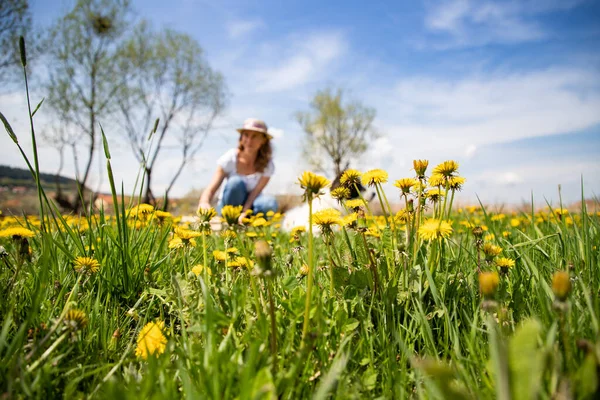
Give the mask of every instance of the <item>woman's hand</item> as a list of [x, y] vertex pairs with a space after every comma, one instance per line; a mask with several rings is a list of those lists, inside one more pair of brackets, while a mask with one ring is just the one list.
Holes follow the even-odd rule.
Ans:
[[250, 210], [244, 210], [240, 215], [240, 217], [238, 219], [238, 224], [243, 225], [244, 225], [244, 219], [246, 219], [248, 214], [248, 211]]
[[210, 203], [201, 201], [198, 206], [198, 209], [210, 209], [211, 207]]

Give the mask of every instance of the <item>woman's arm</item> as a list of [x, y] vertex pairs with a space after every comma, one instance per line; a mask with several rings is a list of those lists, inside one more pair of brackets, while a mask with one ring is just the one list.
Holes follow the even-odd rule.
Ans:
[[202, 193], [200, 197], [198, 208], [207, 209], [211, 207], [210, 203], [215, 193], [218, 189], [222, 183], [226, 175], [222, 167], [218, 166], [216, 171], [211, 181]]
[[254, 201], [262, 191], [268, 183], [270, 179], [270, 176], [264, 176], [260, 178], [260, 179], [256, 187], [250, 192], [246, 201], [243, 207], [242, 216], [244, 216], [247, 211], [252, 208]]

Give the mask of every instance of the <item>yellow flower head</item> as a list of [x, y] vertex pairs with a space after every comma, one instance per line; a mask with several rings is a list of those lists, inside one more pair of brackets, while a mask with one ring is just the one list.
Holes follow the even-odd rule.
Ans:
[[479, 283], [480, 291], [484, 297], [492, 297], [495, 293], [499, 284], [499, 276], [497, 272], [481, 272], [479, 275]]
[[350, 196], [350, 190], [344, 186], [340, 186], [330, 191], [330, 193], [333, 198], [341, 202], [344, 200], [348, 199]]
[[35, 236], [34, 232], [28, 229], [20, 227], [11, 227], [0, 231], [0, 237], [10, 237], [15, 240], [20, 239], [31, 238]]
[[358, 198], [359, 199], [354, 199], [346, 200], [345, 203], [344, 203], [347, 208], [354, 210], [356, 210], [365, 205], [364, 201], [362, 199]]
[[388, 182], [388, 173], [381, 169], [374, 169], [366, 172], [362, 175], [362, 181], [363, 185], [375, 186], [375, 184], [380, 184]]
[[341, 225], [346, 226], [353, 226], [357, 221], [358, 217], [357, 213], [350, 213], [342, 218]]
[[158, 321], [156, 322], [150, 322], [144, 326], [138, 335], [137, 342], [137, 346], [135, 352], [136, 356], [147, 360], [148, 355], [160, 355], [166, 350], [167, 339], [163, 333], [164, 325], [164, 321]]
[[217, 216], [217, 214], [216, 210], [212, 207], [208, 208], [198, 208], [197, 212], [196, 213], [202, 222], [210, 222], [213, 218]]
[[440, 174], [433, 174], [429, 177], [428, 181], [428, 185], [432, 187], [443, 186], [445, 187], [446, 182], [446, 178], [442, 175]]
[[213, 256], [218, 262], [222, 262], [226, 261], [227, 257], [227, 253], [225, 251], [215, 250], [213, 252]]
[[[196, 276], [198, 276], [202, 274], [205, 268], [204, 265], [200, 264], [196, 264], [198, 265], [193, 266], [191, 270]], [[210, 276], [212, 276], [212, 272], [210, 268], [206, 268], [207, 274]]]
[[457, 172], [459, 166], [457, 162], [452, 160], [448, 160], [436, 166], [433, 171], [433, 174], [440, 174], [446, 177], [449, 177], [456, 172]]
[[162, 225], [162, 224], [169, 219], [173, 218], [171, 213], [160, 210], [156, 210], [153, 215], [153, 218], [157, 220], [159, 222], [157, 223]]
[[426, 195], [429, 200], [434, 203], [439, 201], [444, 197], [444, 193], [443, 192], [440, 188], [436, 187], [431, 189], [427, 191]]
[[413, 160], [413, 166], [416, 173], [417, 177], [422, 179], [425, 175], [426, 170], [428, 166], [428, 160]]
[[507, 270], [515, 266], [515, 260], [505, 257], [500, 257], [495, 260], [496, 265], [503, 270]]
[[449, 187], [452, 190], [461, 190], [463, 185], [465, 184], [466, 180], [464, 177], [456, 176], [451, 176], [448, 181]]
[[521, 225], [521, 220], [518, 218], [511, 218], [510, 222], [510, 226], [512, 226], [514, 228], [519, 227], [517, 226]]
[[556, 297], [560, 301], [565, 301], [568, 295], [571, 290], [571, 284], [569, 274], [567, 271], [558, 271], [553, 274], [552, 281], [552, 290]]
[[65, 324], [70, 328], [76, 330], [80, 330], [86, 327], [88, 323], [88, 319], [86, 315], [83, 311], [76, 309], [72, 309], [67, 312], [64, 318]]
[[340, 178], [340, 184], [344, 186], [344, 187], [351, 188], [356, 184], [356, 185], [360, 184], [362, 173], [357, 170], [353, 169], [348, 169], [346, 170], [345, 170]]
[[305, 195], [304, 193], [305, 200], [313, 196], [318, 196], [321, 194], [321, 190], [328, 186], [330, 182], [327, 178], [313, 173], [309, 171], [305, 171], [298, 180], [299, 185], [300, 184], [301, 188], [305, 190]]
[[413, 186], [417, 185], [418, 181], [412, 178], [401, 178], [403, 179], [396, 180], [394, 184], [394, 186], [395, 186], [400, 189], [403, 194], [409, 194]]
[[483, 245], [482, 249], [487, 259], [491, 259], [496, 256], [502, 252], [502, 248], [491, 243], [487, 242]]
[[199, 232], [187, 229], [180, 227], [176, 227], [174, 230], [174, 234], [185, 242], [185, 241], [189, 241], [189, 240], [200, 236], [203, 235]]
[[226, 205], [222, 208], [221, 213], [228, 225], [233, 226], [237, 224], [243, 208], [243, 206], [238, 206]]
[[418, 232], [421, 237], [425, 240], [432, 240], [445, 238], [449, 237], [452, 233], [452, 228], [450, 223], [446, 221], [435, 219], [430, 218], [423, 223], [419, 228]]
[[77, 257], [74, 261], [74, 269], [79, 272], [90, 273], [96, 273], [100, 267], [100, 263], [95, 259], [91, 257]]
[[341, 223], [341, 215], [339, 211], [335, 209], [331, 208], [327, 208], [319, 211], [313, 214], [313, 223], [322, 227], [324, 227], [339, 224]]
[[302, 225], [301, 226], [297, 226], [292, 229], [290, 235], [293, 236], [300, 236], [300, 234], [306, 232], [306, 227]]
[[133, 218], [147, 219], [154, 211], [154, 207], [152, 205], [144, 203], [142, 203], [130, 209], [129, 217]]
[[403, 208], [397, 212], [394, 217], [394, 221], [395, 223], [404, 224], [408, 222], [409, 216], [410, 215], [406, 208]]
[[254, 227], [262, 227], [267, 225], [267, 222], [265, 218], [260, 217], [253, 220], [251, 225]]

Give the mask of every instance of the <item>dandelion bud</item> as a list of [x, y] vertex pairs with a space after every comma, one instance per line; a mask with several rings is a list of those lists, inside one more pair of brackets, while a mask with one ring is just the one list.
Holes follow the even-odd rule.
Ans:
[[408, 202], [407, 206], [407, 210], [409, 213], [413, 213], [414, 212], [414, 208], [413, 199], [410, 199]]
[[309, 269], [308, 265], [305, 264], [300, 268], [299, 273], [300, 276], [304, 276], [308, 275], [309, 271]]
[[260, 240], [255, 243], [255, 254], [258, 262], [262, 270], [267, 271], [271, 271], [272, 250], [268, 243], [264, 240]]
[[476, 226], [472, 229], [472, 233], [477, 239], [481, 239], [483, 235], [483, 228], [480, 226]]
[[496, 292], [497, 288], [499, 284], [499, 276], [497, 272], [483, 272], [479, 274], [479, 283], [480, 291], [484, 297], [493, 297]]
[[554, 294], [559, 301], [564, 302], [566, 299], [571, 289], [571, 284], [568, 272], [564, 271], [558, 271], [553, 274], [552, 280], [552, 289]]
[[416, 173], [417, 177], [422, 178], [425, 176], [425, 173], [428, 166], [428, 160], [413, 160], [413, 166]]

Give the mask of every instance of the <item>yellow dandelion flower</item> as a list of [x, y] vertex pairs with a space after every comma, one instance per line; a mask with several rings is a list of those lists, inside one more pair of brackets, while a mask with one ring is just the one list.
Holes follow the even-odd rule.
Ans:
[[436, 166], [433, 170], [433, 174], [440, 174], [446, 177], [449, 177], [453, 175], [458, 169], [459, 165], [456, 161], [450, 160], [448, 160]]
[[567, 299], [568, 295], [571, 290], [571, 284], [569, 274], [567, 271], [558, 271], [553, 274], [552, 281], [552, 290], [556, 297], [560, 301], [564, 301]]
[[259, 235], [255, 232], [249, 231], [251, 232], [246, 232], [246, 237], [253, 238], [257, 237]]
[[436, 219], [429, 218], [420, 226], [418, 231], [420, 236], [425, 240], [429, 240], [429, 241], [437, 239], [445, 238], [449, 237], [452, 233], [452, 228], [450, 222]]
[[342, 218], [341, 225], [346, 226], [350, 226], [354, 225], [357, 221], [358, 217], [358, 214], [356, 213], [350, 213]]
[[262, 227], [267, 225], [267, 223], [266, 219], [261, 217], [262, 218], [257, 218], [250, 224], [254, 227]]
[[167, 340], [163, 332], [164, 326], [164, 321], [158, 321], [156, 322], [150, 322], [144, 326], [138, 335], [137, 342], [137, 346], [135, 352], [135, 356], [145, 359], [150, 355], [161, 355], [166, 349]]
[[427, 160], [413, 160], [413, 167], [416, 173], [417, 177], [421, 178], [422, 179], [425, 175], [426, 170], [428, 166], [429, 161]]
[[84, 329], [88, 323], [88, 319], [86, 315], [83, 311], [76, 309], [70, 309], [67, 313], [64, 318], [64, 322], [70, 329], [79, 330]]
[[330, 191], [331, 197], [341, 202], [342, 201], [348, 199], [350, 196], [350, 190], [344, 186], [340, 186]]
[[357, 170], [353, 169], [348, 169], [346, 170], [345, 170], [340, 178], [340, 184], [344, 186], [345, 187], [350, 188], [356, 185], [360, 184], [361, 180], [362, 173]]
[[162, 224], [166, 222], [167, 220], [172, 219], [172, 215], [171, 213], [160, 210], [158, 210], [154, 212], [153, 217], [155, 219], [158, 221], [158, 224]]
[[225, 239], [234, 239], [237, 237], [237, 233], [233, 230], [231, 229], [227, 229], [223, 231], [222, 230], [221, 236]]
[[372, 186], [376, 184], [380, 184], [388, 182], [388, 173], [381, 169], [374, 169], [364, 173], [361, 178], [363, 185], [367, 186]]
[[418, 181], [412, 178], [403, 178], [395, 181], [394, 186], [395, 186], [400, 189], [403, 194], [409, 194], [411, 190], [412, 187], [418, 184]]
[[178, 237], [184, 241], [192, 239], [201, 236], [201, 233], [196, 231], [191, 230], [179, 227], [174, 228], [174, 235]]
[[234, 254], [239, 252], [239, 250], [235, 247], [231, 247], [227, 248], [226, 252], [230, 254]]
[[359, 199], [354, 199], [346, 200], [344, 204], [349, 209], [356, 210], [365, 205], [364, 201], [362, 199], [358, 198]]
[[225, 251], [215, 250], [213, 252], [213, 256], [218, 262], [222, 262], [226, 261], [227, 257], [227, 253]]
[[443, 186], [445, 187], [446, 182], [446, 178], [443, 175], [439, 174], [432, 174], [428, 179], [428, 185], [432, 187]]
[[408, 220], [409, 216], [409, 214], [406, 209], [407, 208], [404, 208], [400, 210], [395, 214], [394, 219], [395, 222], [401, 224], [406, 224]]
[[294, 236], [299, 235], [302, 233], [306, 232], [306, 227], [302, 225], [303, 226], [297, 226], [292, 229], [291, 234], [292, 235]]
[[479, 283], [480, 291], [484, 297], [492, 297], [495, 293], [500, 282], [498, 272], [481, 272], [479, 275]]
[[505, 257], [500, 257], [496, 259], [495, 258], [495, 262], [496, 266], [506, 271], [507, 270], [515, 266], [515, 260]]
[[426, 196], [430, 201], [435, 203], [436, 202], [440, 201], [444, 196], [444, 195], [443, 191], [439, 188], [436, 187], [427, 191]]
[[22, 239], [31, 238], [35, 236], [34, 232], [28, 229], [20, 227], [11, 227], [0, 231], [0, 237], [11, 237], [11, 238], [16, 240], [18, 239]]
[[96, 273], [100, 267], [100, 263], [96, 259], [89, 257], [77, 257], [74, 261], [74, 268], [77, 272], [92, 273]]
[[314, 213], [313, 218], [313, 223], [322, 227], [328, 227], [332, 225], [339, 225], [341, 222], [341, 215], [339, 211], [335, 209], [331, 208], [327, 208]]
[[503, 231], [502, 234], [504, 238], [506, 238], [510, 236], [511, 234], [511, 232], [507, 231]]
[[[201, 264], [197, 264], [191, 268], [191, 271], [197, 276], [201, 275], [203, 272], [205, 267]], [[212, 272], [210, 268], [206, 268], [207, 274], [210, 276], [212, 276]]]
[[461, 190], [463, 185], [466, 183], [466, 178], [458, 176], [451, 176], [448, 180], [448, 185], [451, 190]]
[[314, 196], [319, 196], [322, 190], [330, 184], [330, 181], [324, 177], [313, 173], [309, 171], [305, 171], [298, 180], [299, 185], [300, 184], [301, 188], [305, 190], [305, 199], [309, 196], [316, 195]]
[[484, 243], [482, 249], [487, 259], [491, 259], [496, 256], [502, 252], [502, 248], [493, 244], [488, 242], [489, 243]]
[[233, 226], [237, 224], [243, 208], [243, 206], [237, 206], [227, 205], [222, 208], [221, 213], [228, 225]]
[[[495, 239], [495, 235], [492, 233], [485, 235], [484, 238], [485, 241], [491, 241]], [[487, 231], [487, 227], [485, 226], [482, 227], [484, 231]]]
[[521, 220], [517, 218], [512, 218], [510, 221], [510, 223], [511, 227], [515, 228], [521, 225]]
[[218, 215], [217, 214], [216, 210], [212, 207], [208, 208], [199, 208], [196, 212], [197, 216], [199, 217], [202, 222], [209, 222], [214, 218]]
[[144, 203], [142, 203], [136, 206], [135, 206], [129, 210], [129, 217], [132, 218], [146, 218], [150, 216], [154, 211], [154, 207], [152, 205]]

